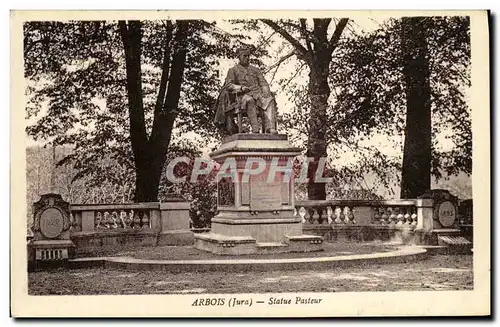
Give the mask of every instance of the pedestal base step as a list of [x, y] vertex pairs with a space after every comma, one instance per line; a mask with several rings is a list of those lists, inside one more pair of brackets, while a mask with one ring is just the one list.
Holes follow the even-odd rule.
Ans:
[[323, 250], [323, 239], [321, 236], [309, 235], [285, 236], [284, 242], [258, 242], [253, 238], [249, 236], [230, 236], [212, 233], [195, 234], [195, 248], [214, 253], [224, 255], [236, 255], [266, 253], [304, 252], [314, 252]]
[[288, 248], [289, 248], [288, 244], [283, 243], [269, 242], [259, 242], [261, 243], [256, 243], [256, 247], [257, 253], [283, 253], [290, 252]]
[[29, 248], [29, 256], [28, 269], [29, 271], [49, 269], [51, 268], [66, 267], [68, 263], [68, 259], [72, 256], [71, 254], [75, 246], [71, 240], [39, 240], [35, 241], [31, 241], [28, 246]]
[[312, 252], [323, 251], [323, 237], [315, 235], [300, 235], [296, 236], [285, 236], [285, 243], [289, 245], [290, 252]]
[[459, 229], [434, 229], [431, 233], [423, 235], [422, 239], [424, 244], [434, 246], [446, 247], [444, 251], [447, 254], [471, 254], [472, 250], [472, 243], [464, 237]]
[[448, 249], [448, 253], [453, 254], [471, 254], [472, 243], [466, 239], [462, 236], [454, 236], [446, 235], [444, 236], [438, 236], [438, 245], [445, 245]]

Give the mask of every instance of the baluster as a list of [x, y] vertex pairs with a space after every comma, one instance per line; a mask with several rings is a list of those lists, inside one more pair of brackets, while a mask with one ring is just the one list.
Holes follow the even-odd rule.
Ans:
[[126, 228], [127, 227], [126, 222], [127, 215], [125, 211], [122, 209], [120, 212], [119, 218], [122, 226], [122, 228]]
[[404, 215], [400, 212], [402, 211], [401, 208], [398, 207], [396, 208], [397, 212], [396, 217], [397, 221], [396, 225], [399, 227], [402, 227], [404, 223]]
[[134, 211], [133, 209], [128, 211], [126, 219], [127, 227], [128, 228], [133, 228], [134, 218]]
[[411, 224], [411, 217], [410, 212], [411, 208], [410, 207], [406, 207], [405, 210], [404, 219], [404, 223], [405, 227], [409, 227]]
[[386, 224], [389, 217], [388, 212], [388, 208], [386, 207], [382, 207], [382, 212], [381, 219], [380, 221], [381, 225], [385, 225]]
[[350, 214], [349, 219], [352, 224], [356, 224], [355, 214], [355, 210], [356, 211], [354, 207], [350, 207]]
[[102, 211], [102, 219], [101, 228], [103, 229], [107, 229], [109, 227], [108, 224], [108, 212], [106, 211]]
[[345, 221], [345, 212], [344, 214], [345, 207], [344, 210], [342, 206], [339, 206], [339, 217], [340, 223], [346, 222]]
[[372, 223], [377, 224], [381, 223], [380, 222], [381, 216], [380, 211], [380, 207], [374, 207], [372, 208], [373, 212]]
[[136, 229], [140, 228], [141, 218], [140, 220], [139, 212], [134, 212], [133, 221], [133, 228]]
[[338, 224], [342, 223], [341, 215], [341, 211], [340, 207], [336, 206], [335, 207], [334, 212], [336, 217], [334, 221]]
[[396, 223], [397, 219], [397, 213], [396, 211], [397, 209], [393, 207], [389, 207], [388, 225], [391, 227], [394, 227]]
[[113, 222], [112, 215], [109, 211], [105, 211], [105, 217], [106, 225], [105, 225], [108, 229], [112, 229], [113, 227]]
[[294, 217], [298, 215], [298, 212], [296, 208], [294, 208], [293, 215]]
[[111, 216], [112, 223], [112, 227], [113, 229], [117, 229], [118, 227], [118, 215], [117, 211], [113, 211], [110, 216]]
[[306, 217], [307, 211], [304, 207], [300, 207], [298, 211], [298, 213], [302, 220], [302, 223], [306, 223], [307, 222]]
[[98, 211], [93, 213], [96, 215], [94, 221], [96, 222], [95, 229], [97, 229], [102, 228], [101, 224], [102, 224], [103, 217], [102, 212]]
[[143, 214], [142, 224], [142, 228], [149, 228], [150, 226], [150, 221], [149, 217], [148, 212], [145, 211]]
[[344, 206], [343, 212], [344, 216], [344, 222], [345, 224], [349, 224], [350, 222], [350, 208], [348, 206]]
[[312, 220], [311, 223], [314, 224], [318, 224], [319, 222], [319, 216], [318, 212], [316, 208], [312, 208], [312, 212], [313, 212], [312, 216]]
[[323, 207], [321, 210], [321, 221], [320, 221], [322, 225], [324, 225], [328, 224], [327, 217], [326, 207]]
[[416, 226], [417, 224], [417, 215], [414, 211], [411, 215], [412, 222], [411, 224], [412, 226]]
[[333, 212], [332, 208], [330, 207], [332, 206], [328, 206], [327, 209], [327, 220], [328, 224], [332, 224], [333, 220], [332, 218]]
[[312, 223], [312, 217], [310, 213], [310, 210], [307, 208], [305, 208], [305, 217], [306, 223], [310, 223], [308, 224]]

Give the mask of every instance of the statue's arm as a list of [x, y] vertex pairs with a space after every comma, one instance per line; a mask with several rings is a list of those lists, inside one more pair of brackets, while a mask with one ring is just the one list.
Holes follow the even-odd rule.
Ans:
[[271, 93], [269, 85], [265, 79], [262, 73], [259, 69], [256, 69], [257, 73], [258, 82], [262, 92], [265, 97], [271, 96]]

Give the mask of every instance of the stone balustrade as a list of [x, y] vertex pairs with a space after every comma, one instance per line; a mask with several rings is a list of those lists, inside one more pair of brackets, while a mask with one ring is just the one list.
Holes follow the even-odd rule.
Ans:
[[114, 249], [126, 247], [169, 245], [175, 245], [192, 244], [194, 235], [190, 229], [189, 209], [191, 204], [181, 201], [171, 201], [169, 202], [130, 203], [122, 204], [94, 204], [84, 205], [76, 204], [70, 205], [70, 230], [71, 240], [75, 243], [77, 254], [93, 254]]
[[151, 203], [110, 204], [88, 205], [71, 205], [70, 209], [71, 215], [71, 232], [77, 232], [113, 231], [128, 230], [137, 230], [158, 229], [160, 216], [160, 204], [156, 202]]
[[301, 216], [303, 224], [320, 225], [356, 225], [360, 226], [373, 225], [384, 225], [390, 227], [399, 227], [416, 228], [418, 217], [417, 210], [418, 200], [321, 200], [317, 201], [309, 200], [300, 200], [295, 202], [295, 207], [294, 216]]
[[324, 200], [318, 201], [304, 200], [295, 202], [294, 215], [301, 217], [303, 224], [303, 230], [308, 233], [320, 235], [326, 240], [335, 242], [344, 241], [395, 240], [410, 243], [418, 242], [418, 235], [432, 229], [433, 219], [433, 209], [432, 200], [426, 199], [410, 199], [408, 200]]

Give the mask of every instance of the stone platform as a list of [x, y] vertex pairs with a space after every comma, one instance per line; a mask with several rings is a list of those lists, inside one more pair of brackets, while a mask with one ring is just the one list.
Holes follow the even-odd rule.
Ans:
[[364, 267], [371, 264], [383, 264], [406, 263], [425, 260], [430, 253], [424, 248], [419, 246], [402, 247], [394, 251], [365, 254], [343, 255], [335, 256], [303, 257], [283, 259], [250, 259], [246, 258], [238, 259], [234, 258], [210, 260], [152, 260], [127, 257], [106, 257], [80, 258], [70, 260], [70, 268], [75, 269], [96, 267], [134, 271], [160, 271], [180, 273], [193, 272], [213, 272], [217, 271], [230, 272], [268, 271], [285, 270], [301, 270], [328, 269], [336, 267]]
[[224, 139], [219, 149], [210, 154], [211, 158], [221, 165], [218, 177], [218, 201], [217, 206], [219, 214], [211, 220], [212, 226], [210, 234], [195, 234], [195, 247], [213, 253], [231, 255], [261, 253], [310, 252], [322, 250], [323, 237], [315, 235], [303, 235], [301, 219], [293, 216], [295, 203], [293, 172], [293, 158], [301, 153], [302, 149], [294, 147], [289, 143], [286, 135], [256, 134], [235, 134]]
[[257, 242], [256, 239], [249, 236], [229, 236], [221, 234], [212, 233], [195, 235], [195, 247], [199, 249], [208, 251], [214, 253], [226, 255], [240, 255], [244, 254], [267, 253], [305, 252], [323, 251], [322, 245], [323, 241], [322, 237], [311, 235], [285, 236], [284, 242]]

